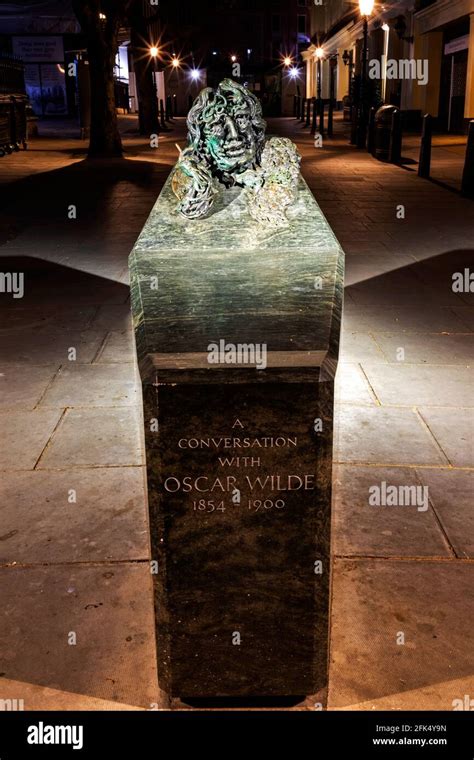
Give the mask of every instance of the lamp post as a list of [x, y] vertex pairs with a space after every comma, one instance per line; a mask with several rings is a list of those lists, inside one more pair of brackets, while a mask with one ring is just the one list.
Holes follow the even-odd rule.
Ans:
[[319, 116], [319, 131], [322, 136], [324, 132], [324, 107], [322, 97], [322, 62], [325, 57], [325, 50], [321, 47], [319, 45], [315, 52], [316, 60], [317, 58], [317, 97]]
[[333, 117], [335, 101], [335, 77], [338, 59], [338, 54], [334, 54], [329, 57], [330, 71], [330, 96], [329, 100], [328, 121], [328, 136], [333, 137]]
[[157, 134], [162, 131], [159, 125], [159, 107], [157, 87], [157, 60], [159, 53], [158, 47], [154, 45], [150, 47], [150, 55], [153, 62], [153, 74], [152, 74], [154, 90], [154, 97], [153, 101], [154, 107], [154, 121], [155, 129]]
[[357, 148], [365, 148], [367, 125], [367, 79], [368, 57], [368, 22], [374, 8], [374, 0], [359, 0], [359, 6], [361, 15], [363, 19], [363, 42], [362, 61], [361, 80], [359, 96], [359, 113], [357, 139]]
[[352, 51], [344, 50], [342, 58], [344, 65], [348, 67], [349, 71], [349, 88], [348, 92], [350, 100], [350, 119], [352, 122], [353, 106], [353, 97], [354, 93], [352, 92], [353, 82], [353, 70], [355, 65], [353, 59], [353, 55]]

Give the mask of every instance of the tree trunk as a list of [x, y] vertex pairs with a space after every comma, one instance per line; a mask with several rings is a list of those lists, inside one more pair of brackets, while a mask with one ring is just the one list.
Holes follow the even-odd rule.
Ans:
[[119, 157], [123, 154], [121, 138], [118, 129], [118, 123], [116, 109], [113, 71], [117, 46], [117, 34], [113, 40], [104, 40], [102, 35], [90, 35], [88, 41], [88, 50], [91, 86], [91, 129], [89, 149], [88, 153], [89, 157]]
[[[119, 132], [116, 110], [113, 73], [116, 53], [118, 48], [118, 31], [131, 0], [116, 0], [112, 3], [96, 0], [73, 0], [73, 7], [76, 15], [87, 38], [91, 93], [91, 131], [88, 155], [92, 158], [122, 157], [122, 144]], [[100, 18], [101, 7], [106, 18]]]

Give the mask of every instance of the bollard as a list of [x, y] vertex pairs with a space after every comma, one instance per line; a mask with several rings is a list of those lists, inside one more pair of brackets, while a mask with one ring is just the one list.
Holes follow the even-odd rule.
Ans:
[[169, 94], [166, 98], [166, 106], [165, 117], [166, 121], [170, 122], [172, 119], [172, 104], [171, 97]]
[[168, 131], [168, 127], [166, 125], [165, 120], [165, 116], [163, 100], [161, 98], [160, 100], [159, 112], [160, 120], [160, 128], [164, 131]]
[[327, 133], [329, 137], [333, 137], [333, 120], [334, 106], [334, 102], [332, 98], [330, 98], [328, 108], [328, 118]]
[[293, 100], [293, 117], [296, 117], [297, 111], [297, 97], [298, 96], [294, 95]]
[[358, 108], [354, 105], [351, 112], [351, 131], [350, 144], [355, 146], [357, 143], [357, 130]]
[[463, 195], [470, 198], [474, 198], [474, 120], [471, 120], [469, 124], [468, 138], [466, 150], [466, 154], [462, 182], [462, 187], [461, 191]]
[[296, 98], [296, 107], [295, 118], [298, 120], [300, 117], [301, 99], [299, 95], [297, 95]]
[[367, 152], [373, 155], [375, 147], [375, 121], [376, 107], [371, 107], [369, 114], [368, 134], [367, 143]]
[[311, 99], [307, 99], [306, 119], [305, 123], [305, 127], [309, 127], [310, 126], [311, 106]]
[[188, 110], [191, 110], [193, 103], [193, 99], [191, 95], [188, 95]]
[[317, 102], [315, 98], [313, 96], [312, 103], [313, 106], [312, 115], [311, 134], [315, 134], [317, 130]]
[[319, 133], [324, 136], [324, 118], [325, 110], [324, 101], [320, 98], [319, 105]]
[[401, 113], [398, 109], [393, 112], [392, 119], [392, 123], [390, 139], [389, 160], [391, 163], [400, 164], [401, 160], [402, 146], [402, 132]]
[[430, 175], [432, 141], [432, 124], [433, 120], [430, 114], [426, 114], [423, 119], [423, 126], [419, 160], [418, 175], [420, 177], [429, 179]]
[[304, 122], [305, 120], [305, 113], [306, 99], [302, 98], [301, 105], [300, 118], [300, 122]]
[[177, 97], [175, 93], [173, 96], [173, 112], [175, 118], [177, 115]]

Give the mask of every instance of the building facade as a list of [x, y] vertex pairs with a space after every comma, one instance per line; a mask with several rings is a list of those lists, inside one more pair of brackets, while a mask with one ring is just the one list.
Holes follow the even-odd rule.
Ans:
[[[439, 128], [451, 132], [465, 132], [470, 119], [474, 119], [474, 0], [393, 0], [392, 2], [376, 3], [369, 24], [369, 75], [377, 80], [382, 101], [399, 106], [407, 119], [419, 120], [423, 114], [428, 113], [435, 117]], [[360, 75], [363, 43], [363, 22], [356, 3], [332, 0], [322, 6], [314, 6], [311, 15], [311, 31], [312, 43], [303, 54], [306, 67], [306, 97], [314, 97], [317, 92], [317, 65], [316, 50], [319, 44], [324, 50], [321, 79], [323, 97], [329, 98], [330, 61], [335, 62], [335, 97], [339, 103], [349, 93], [351, 75]]]

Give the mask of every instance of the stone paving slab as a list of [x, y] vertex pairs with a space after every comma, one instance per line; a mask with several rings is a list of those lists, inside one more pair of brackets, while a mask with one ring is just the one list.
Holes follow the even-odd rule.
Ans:
[[61, 368], [45, 393], [40, 403], [40, 407], [84, 407], [125, 406], [138, 404], [138, 384], [133, 365], [129, 367], [126, 363], [112, 366], [78, 364], [71, 362], [69, 367]]
[[[0, 340], [9, 335], [12, 330], [35, 330], [35, 337], [42, 334], [43, 329], [53, 328], [59, 333], [63, 331], [79, 333], [89, 327], [90, 323], [97, 313], [98, 307], [93, 305], [82, 307], [75, 307], [62, 301], [52, 302], [42, 307], [36, 307], [28, 303], [27, 299], [24, 299], [14, 305], [12, 303], [8, 306], [2, 302], [2, 324], [0, 324]], [[20, 340], [20, 333], [16, 333], [16, 338]]]
[[[22, 700], [23, 710], [28, 711], [135, 711], [140, 710], [138, 706], [101, 699], [36, 685], [3, 677], [1, 682], [0, 699], [7, 700]], [[162, 704], [166, 705], [165, 696], [161, 695]]]
[[338, 368], [336, 377], [335, 390], [335, 396], [336, 402], [343, 403], [365, 404], [372, 405], [376, 403], [376, 399], [371, 390], [366, 378], [360, 366], [354, 363], [341, 363]]
[[[399, 307], [383, 307], [377, 303], [370, 307], [365, 307], [349, 302], [346, 297], [343, 324], [345, 329], [358, 332], [389, 332], [400, 331], [416, 333], [466, 333], [466, 325], [462, 318], [455, 313], [453, 309], [433, 306], [430, 310], [423, 306], [414, 305]], [[460, 307], [455, 307], [457, 312]], [[346, 293], [350, 293], [350, 288]]]
[[[426, 334], [422, 335], [399, 333], [392, 334], [374, 333], [373, 339], [382, 352], [387, 361], [391, 363], [399, 363], [397, 352], [401, 346], [404, 350], [404, 364], [416, 364], [465, 365], [474, 362], [474, 335], [465, 334], [433, 335]], [[372, 362], [370, 356], [368, 361]]]
[[336, 430], [335, 461], [343, 463], [355, 463], [381, 465], [435, 465], [450, 464], [442, 453], [427, 429], [414, 411], [408, 408], [401, 408], [340, 405], [336, 410]]
[[96, 360], [98, 364], [133, 362], [135, 361], [135, 346], [134, 333], [129, 330], [123, 330], [121, 331], [112, 331], [108, 334], [100, 353]]
[[0, 484], [0, 564], [42, 564], [98, 561], [147, 559], [149, 555], [149, 540], [147, 518], [143, 506], [145, 499], [144, 473], [141, 467], [118, 468], [113, 467], [55, 472], [41, 471], [3, 473]]
[[32, 411], [4, 411], [0, 413], [0, 428], [2, 432], [3, 443], [0, 449], [0, 470], [15, 470], [32, 469], [40, 457], [62, 416], [64, 410], [52, 409], [43, 409]]
[[368, 362], [364, 362], [364, 369], [371, 385], [382, 404], [417, 406], [474, 407], [474, 375], [471, 367], [462, 366], [414, 365], [401, 362], [397, 365], [374, 365]]
[[38, 469], [65, 469], [73, 467], [135, 466], [144, 464], [144, 457], [142, 441], [143, 427], [138, 410], [133, 407], [99, 407], [97, 408], [71, 409], [67, 411], [62, 422], [38, 465]]
[[388, 249], [384, 246], [385, 250], [384, 254], [371, 252], [371, 246], [365, 246], [365, 250], [360, 252], [356, 255], [348, 255], [346, 259], [345, 288], [359, 284], [363, 284], [367, 281], [373, 286], [374, 290], [380, 285], [380, 281], [372, 282], [375, 278], [383, 275], [390, 276], [393, 285], [399, 285], [399, 289], [412, 286], [413, 274], [419, 284], [422, 280], [417, 276], [416, 271], [413, 267], [415, 263], [413, 257], [403, 253], [389, 254]]
[[474, 471], [440, 470], [423, 469], [418, 472], [419, 479], [428, 487], [430, 500], [456, 554], [460, 558], [474, 558]]
[[[106, 336], [106, 331], [86, 330], [80, 332], [48, 326], [34, 329], [34, 338], [30, 329], [15, 330], [8, 334], [0, 334], [0, 349], [3, 362], [23, 362], [27, 364], [43, 365], [60, 364], [70, 364], [70, 356], [75, 356], [75, 361], [79, 363], [91, 363], [98, 354]], [[70, 354], [70, 349], [74, 349], [75, 354]], [[25, 371], [33, 371], [25, 367]]]
[[39, 402], [58, 371], [60, 365], [40, 366], [29, 366], [5, 363], [0, 364], [0, 409], [19, 409], [32, 411]]
[[[103, 563], [94, 566], [80, 565], [56, 565], [48, 567], [16, 568], [0, 568], [0, 594], [2, 601], [3, 623], [0, 629], [0, 670], [7, 679], [96, 698], [148, 708], [158, 700], [153, 622], [152, 586], [149, 564], [145, 563]], [[70, 644], [71, 633], [76, 635], [76, 644]]]
[[101, 305], [98, 309], [91, 324], [91, 329], [95, 330], [122, 331], [126, 330], [132, 332], [133, 330], [130, 304], [128, 301], [126, 304], [118, 306], [114, 305]]
[[451, 560], [442, 562], [401, 560], [335, 560], [332, 612], [332, 630], [329, 705], [333, 709], [342, 709], [355, 705], [360, 709], [375, 709], [384, 704], [391, 709], [406, 709], [405, 694], [411, 691], [411, 709], [453, 710], [452, 700], [474, 693], [474, 649], [470, 645], [474, 612], [474, 565]]
[[389, 486], [419, 488], [423, 481], [414, 468], [401, 468], [354, 467], [338, 464], [334, 473], [334, 497], [333, 550], [337, 556], [430, 557], [448, 558], [454, 555], [431, 506], [420, 499], [414, 504], [393, 506], [371, 505], [370, 500], [372, 486], [382, 487], [382, 482]]
[[376, 363], [387, 361], [386, 356], [382, 349], [381, 342], [376, 337], [366, 333], [360, 332], [352, 332], [348, 330], [342, 330], [340, 362], [345, 363], [350, 363], [359, 362], [362, 357], [366, 360]]
[[451, 464], [457, 467], [474, 467], [474, 411], [470, 409], [449, 408], [445, 409], [437, 409], [421, 407], [419, 412], [434, 436]]

